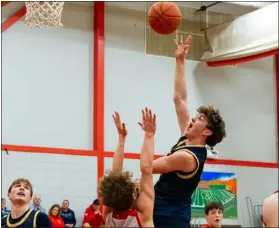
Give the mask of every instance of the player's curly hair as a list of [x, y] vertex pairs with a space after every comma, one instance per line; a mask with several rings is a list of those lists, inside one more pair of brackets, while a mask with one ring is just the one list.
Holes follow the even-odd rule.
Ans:
[[99, 194], [102, 200], [102, 204], [109, 207], [114, 209], [117, 213], [118, 212], [132, 208], [135, 200], [134, 198], [135, 190], [135, 184], [132, 178], [132, 174], [129, 172], [120, 172], [114, 173], [110, 171], [107, 171], [100, 183], [99, 190]]
[[212, 147], [221, 142], [226, 135], [226, 129], [225, 123], [223, 119], [220, 114], [219, 110], [214, 109], [213, 106], [200, 106], [197, 110], [198, 113], [203, 114], [207, 117], [207, 128], [211, 130], [212, 131], [212, 135], [211, 135], [206, 139], [206, 143], [207, 145]]

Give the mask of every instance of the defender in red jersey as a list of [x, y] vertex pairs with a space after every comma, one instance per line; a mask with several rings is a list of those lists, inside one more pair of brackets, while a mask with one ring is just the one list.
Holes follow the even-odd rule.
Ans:
[[223, 219], [223, 213], [224, 209], [222, 204], [218, 202], [212, 201], [214, 202], [209, 202], [205, 207], [205, 216], [207, 223], [208, 224], [203, 225], [202, 228], [217, 228], [221, 227]]
[[139, 195], [137, 192], [135, 183], [130, 172], [122, 171], [124, 155], [124, 148], [127, 132], [125, 124], [121, 122], [119, 114], [116, 111], [113, 117], [118, 131], [119, 137], [117, 149], [114, 155], [113, 160], [112, 171], [108, 172], [103, 178], [100, 183], [99, 192], [103, 206], [103, 215], [105, 222], [105, 227], [154, 227], [153, 220], [154, 196], [153, 176], [152, 173], [153, 167], [152, 167], [154, 155], [154, 137], [156, 129], [156, 118], [148, 108], [142, 111], [142, 123], [139, 123], [144, 132], [144, 140], [141, 151], [140, 158], [140, 164], [141, 176], [140, 180]]

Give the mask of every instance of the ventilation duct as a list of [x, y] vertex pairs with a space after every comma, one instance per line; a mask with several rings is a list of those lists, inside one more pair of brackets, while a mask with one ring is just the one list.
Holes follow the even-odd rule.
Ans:
[[276, 2], [237, 18], [235, 20], [211, 27], [205, 30], [205, 34], [210, 51], [205, 52], [201, 59], [202, 61], [213, 62], [236, 59], [256, 55], [278, 49], [278, 2]]
[[273, 3], [274, 2], [226, 2], [230, 4], [243, 6], [257, 8], [261, 8]]

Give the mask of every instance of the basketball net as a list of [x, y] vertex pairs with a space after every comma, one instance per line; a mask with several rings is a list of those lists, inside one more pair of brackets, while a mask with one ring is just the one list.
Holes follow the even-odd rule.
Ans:
[[59, 27], [63, 27], [63, 24], [61, 23], [63, 7], [64, 6], [64, 2], [60, 2], [51, 1], [47, 2], [25, 2], [26, 7], [25, 24], [29, 27], [51, 28]]

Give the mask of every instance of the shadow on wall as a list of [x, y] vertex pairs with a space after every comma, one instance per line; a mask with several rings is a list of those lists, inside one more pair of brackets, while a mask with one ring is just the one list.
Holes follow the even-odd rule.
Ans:
[[[226, 73], [224, 68], [211, 68], [206, 65], [206, 63], [198, 63], [193, 70], [193, 84], [195, 87], [195, 93], [200, 97], [201, 105], [212, 105], [216, 108], [220, 110], [220, 112], [226, 123], [227, 135], [228, 137], [231, 133], [231, 126], [234, 123], [230, 123], [231, 121], [231, 103], [228, 102], [228, 97], [233, 96], [229, 93], [233, 84], [230, 77]], [[226, 145], [227, 138], [225, 138], [222, 144], [217, 146], [218, 149], [222, 151], [226, 150], [227, 146]], [[222, 152], [221, 157], [225, 156]]]
[[252, 61], [246, 62], [242, 64], [240, 64], [241, 68], [247, 69], [264, 72], [269, 72], [274, 74], [274, 63], [273, 65], [274, 60], [274, 56], [269, 56], [271, 57], [267, 57], [260, 59]]
[[[228, 135], [224, 142], [217, 146], [219, 151], [228, 151], [221, 154], [222, 158], [231, 158], [232, 147], [234, 154], [234, 158], [249, 160], [254, 160], [248, 152], [243, 154], [243, 151], [249, 151], [260, 154], [260, 151], [266, 150], [273, 151], [275, 148], [276, 116], [275, 85], [273, 62], [273, 58], [262, 59], [241, 64], [236, 67], [209, 67], [204, 63], [198, 63], [192, 68], [193, 74], [192, 82], [195, 96], [199, 96], [199, 103], [205, 105], [212, 105], [219, 110], [226, 123]], [[266, 161], [273, 161], [275, 156], [272, 152], [268, 159], [265, 154], [260, 156]], [[254, 145], [256, 137], [264, 141], [259, 145]]]
[[198, 63], [193, 71], [194, 73], [193, 81], [196, 86], [197, 93], [201, 96], [201, 100], [203, 101], [203, 104], [210, 104], [214, 106], [219, 106], [226, 107], [227, 103], [228, 96], [233, 96], [230, 93], [231, 89], [234, 85], [234, 83], [230, 76], [223, 67], [215, 68], [208, 67], [205, 63]]
[[199, 94], [204, 104], [211, 104], [220, 108], [220, 111], [225, 112], [230, 106], [230, 113], [233, 109], [233, 113], [241, 115], [243, 109], [252, 112], [260, 111], [266, 113], [275, 112], [275, 92], [274, 90], [275, 86], [274, 67], [270, 58], [266, 58], [250, 62], [244, 63], [235, 67], [231, 66], [221, 67], [208, 67], [205, 62], [197, 64], [194, 70], [194, 75], [193, 79]]

